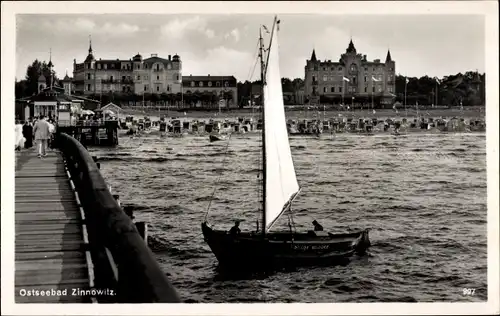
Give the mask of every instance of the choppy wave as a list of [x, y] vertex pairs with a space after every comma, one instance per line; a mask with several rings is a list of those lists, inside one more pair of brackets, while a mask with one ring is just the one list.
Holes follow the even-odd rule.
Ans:
[[[373, 137], [355, 137], [339, 134], [330, 140], [311, 137], [291, 137], [291, 146], [302, 192], [294, 203], [293, 211], [297, 229], [310, 229], [312, 219], [317, 219], [327, 230], [338, 232], [369, 227], [372, 244], [368, 257], [354, 257], [348, 265], [323, 268], [303, 268], [266, 275], [256, 275], [235, 279], [222, 275], [217, 269], [217, 261], [203, 239], [200, 226], [210, 202], [209, 221], [219, 229], [230, 229], [234, 218], [245, 219], [241, 229], [254, 229], [261, 197], [256, 189], [260, 140], [256, 135], [232, 136], [226, 156], [226, 143], [212, 144], [204, 137], [166, 138], [162, 140], [147, 135], [136, 139], [127, 139], [127, 144], [114, 149], [92, 148], [91, 153], [99, 158], [103, 175], [119, 196], [123, 205], [132, 209], [136, 217], [149, 221], [150, 231], [149, 244], [160, 264], [186, 302], [384, 302], [485, 301], [487, 284], [486, 237], [486, 156], [484, 135], [431, 134], [417, 137], [395, 137], [388, 135]], [[464, 286], [477, 288], [476, 296], [464, 297], [460, 291]], [[288, 229], [286, 218], [276, 223], [276, 229]], [[443, 154], [452, 159], [441, 160]], [[220, 183], [215, 182], [221, 174]]]

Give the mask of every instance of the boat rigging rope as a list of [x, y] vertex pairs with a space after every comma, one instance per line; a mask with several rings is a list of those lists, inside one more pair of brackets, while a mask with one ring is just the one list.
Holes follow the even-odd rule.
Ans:
[[254, 74], [256, 67], [258, 63], [258, 49], [260, 41], [257, 41], [257, 43], [256, 50], [253, 56], [255, 57], [255, 62], [252, 68], [251, 67], [251, 71], [249, 70], [248, 76], [248, 80], [251, 80]]
[[[215, 186], [214, 184], [214, 189], [212, 194], [209, 200], [209, 202], [206, 213], [204, 219], [205, 222], [207, 219], [210, 208], [212, 201], [217, 189], [217, 185], [220, 181], [220, 179], [222, 175], [222, 170], [223, 168], [220, 168], [219, 171], [219, 175], [217, 179]], [[224, 157], [222, 162], [222, 166], [224, 167], [225, 165], [225, 161], [227, 157], [227, 154], [231, 137], [232, 133], [229, 133], [229, 136], [227, 141], [226, 146], [224, 153]]]

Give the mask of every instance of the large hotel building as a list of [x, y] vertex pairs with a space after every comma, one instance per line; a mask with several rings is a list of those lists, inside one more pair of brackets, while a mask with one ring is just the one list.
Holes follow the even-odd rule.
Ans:
[[368, 61], [366, 55], [358, 54], [352, 40], [351, 40], [344, 54], [342, 54], [338, 62], [333, 62], [330, 60], [321, 61], [316, 58], [315, 50], [313, 50], [310, 60], [307, 60], [305, 68], [305, 96], [313, 103], [317, 103], [322, 95], [322, 99], [328, 99], [333, 103], [343, 103], [350, 104], [351, 102], [364, 103], [370, 103], [373, 99], [375, 103], [390, 104], [394, 101], [395, 95], [395, 63], [391, 57], [390, 51], [388, 51], [385, 62], [381, 62], [378, 58], [372, 61]]
[[168, 58], [161, 58], [154, 54], [144, 59], [139, 53], [128, 60], [96, 59], [93, 54], [92, 46], [90, 44], [87, 56], [83, 63], [77, 63], [75, 58], [73, 65], [73, 78], [65, 77], [63, 83], [68, 93], [78, 95], [103, 94], [117, 92], [142, 94], [143, 93], [154, 93], [158, 94], [165, 93], [180, 93], [182, 82], [182, 62], [178, 55], [168, 55]]

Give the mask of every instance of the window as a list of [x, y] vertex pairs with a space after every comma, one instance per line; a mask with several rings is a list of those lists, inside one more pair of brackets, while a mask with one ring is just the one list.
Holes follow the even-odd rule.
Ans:
[[328, 80], [328, 76], [324, 75], [323, 77], [323, 81], [327, 81]]
[[170, 92], [170, 85], [167, 85], [167, 92]]
[[131, 76], [127, 76], [127, 78], [130, 82], [131, 79]]
[[157, 80], [160, 80], [160, 78], [161, 77], [157, 76]]
[[225, 88], [226, 87], [229, 87], [229, 85], [227, 81], [224, 83]]
[[382, 87], [380, 85], [378, 88], [378, 92], [381, 92], [382, 91]]
[[325, 67], [323, 67], [323, 70], [326, 71], [328, 69]]
[[100, 70], [101, 68], [101, 64], [97, 64], [97, 69]]
[[141, 80], [141, 76], [139, 74], [137, 77], [137, 80]]
[[123, 93], [124, 92], [126, 91], [126, 87], [124, 85], [122, 88]]
[[143, 80], [148, 80], [148, 76], [146, 75], [145, 74], [143, 78], [145, 79]]
[[327, 87], [323, 87], [323, 92], [326, 93], [327, 91]]
[[209, 88], [210, 87], [212, 86], [212, 82], [210, 80], [208, 83]]
[[220, 82], [218, 80], [216, 83], [217, 88], [218, 87], [220, 87]]
[[159, 71], [160, 69], [160, 67], [158, 63], [156, 66], [156, 70]]
[[107, 64], [102, 65], [104, 66], [104, 69], [107, 69]]
[[126, 81], [126, 76], [122, 76], [122, 81]]
[[339, 87], [339, 92], [342, 92], [342, 87]]
[[334, 81], [334, 76], [331, 76], [330, 79], [330, 81]]
[[311, 81], [316, 82], [316, 78], [313, 74], [312, 79], [313, 80]]
[[392, 93], [393, 91], [392, 86], [389, 86], [388, 89], [388, 91]]
[[131, 67], [130, 64], [127, 64], [127, 70], [130, 70]]
[[365, 72], [368, 72], [368, 68], [366, 67], [364, 68]]
[[335, 87], [331, 87], [331, 91], [332, 93], [335, 92]]
[[167, 64], [167, 69], [171, 69], [171, 64]]
[[314, 71], [318, 71], [318, 67], [316, 66], [314, 66]]
[[191, 83], [191, 87], [194, 87], [195, 86], [195, 82], [193, 80]]
[[334, 67], [331, 67], [331, 71], [334, 71]]
[[357, 84], [356, 80], [357, 82], [357, 77], [353, 77], [352, 80], [353, 80], [353, 84]]
[[201, 80], [199, 83], [199, 87], [203, 87], [203, 83]]
[[367, 82], [367, 76], [364, 76], [364, 82]]
[[87, 80], [90, 80], [91, 79], [91, 75], [89, 72], [87, 75]]
[[365, 94], [367, 91], [367, 87], [365, 85], [364, 90]]
[[146, 63], [144, 66], [145, 69], [148, 69], [148, 65]]
[[177, 81], [180, 80], [180, 75], [178, 74], [176, 74], [176, 79]]
[[87, 84], [87, 91], [91, 91], [91, 85], [89, 84]]
[[373, 94], [375, 91], [375, 87], [373, 85], [372, 90]]
[[342, 67], [340, 67], [339, 66], [338, 71], [342, 71]]
[[350, 69], [351, 72], [356, 72], [357, 71], [357, 67], [356, 64], [351, 64]]
[[157, 88], [156, 91], [159, 92], [160, 91], [160, 87], [159, 86], [155, 87]]

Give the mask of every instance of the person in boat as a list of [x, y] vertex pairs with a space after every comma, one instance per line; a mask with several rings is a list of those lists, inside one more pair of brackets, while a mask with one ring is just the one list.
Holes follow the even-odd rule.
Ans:
[[237, 220], [236, 219], [235, 224], [230, 230], [229, 233], [234, 236], [234, 235], [238, 235], [242, 232], [241, 231], [239, 227], [240, 222], [241, 221]]
[[315, 220], [312, 222], [314, 226], [314, 231], [323, 231], [323, 226], [316, 221], [318, 220]]

